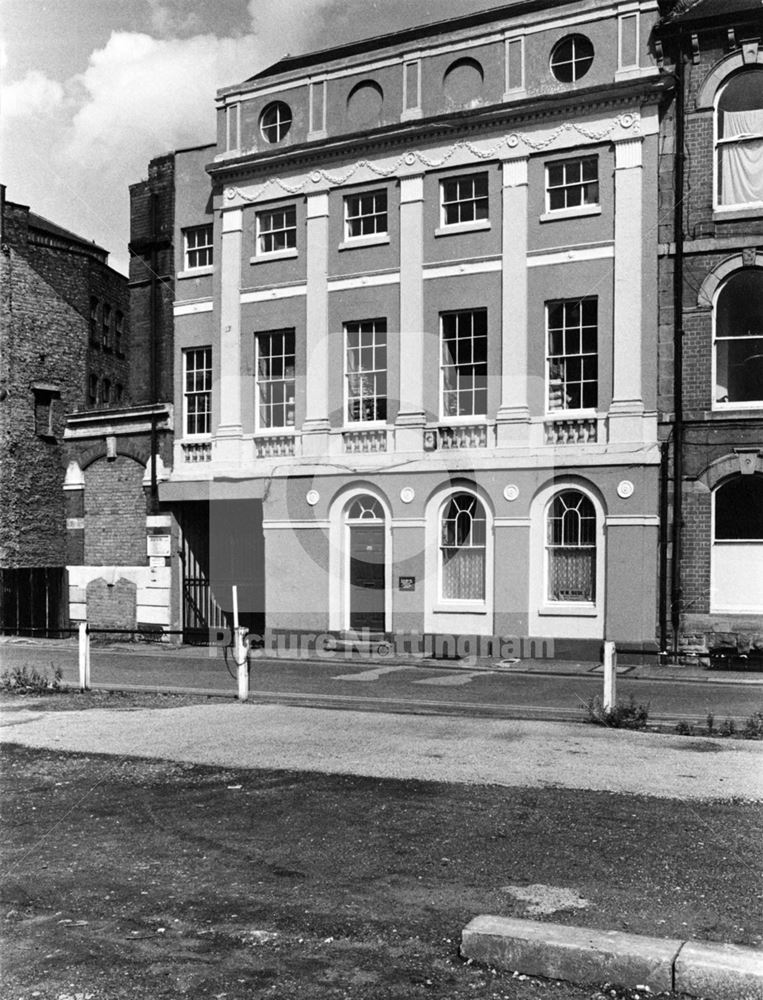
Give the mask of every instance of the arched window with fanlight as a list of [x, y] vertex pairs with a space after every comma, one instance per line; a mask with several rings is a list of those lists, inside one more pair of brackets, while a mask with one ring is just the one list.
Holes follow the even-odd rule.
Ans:
[[553, 602], [582, 603], [594, 603], [596, 599], [596, 511], [590, 498], [580, 491], [570, 489], [558, 493], [552, 500], [548, 508], [546, 523], [547, 583], [547, 600]]
[[763, 69], [754, 68], [745, 70], [735, 75], [719, 90], [716, 102], [716, 203], [719, 208], [742, 208], [753, 205], [763, 205]]
[[734, 476], [721, 484], [713, 493], [713, 526], [711, 612], [744, 613], [763, 613], [763, 476], [756, 474]]
[[443, 600], [484, 601], [486, 590], [486, 566], [487, 522], [485, 508], [479, 499], [471, 493], [462, 492], [449, 497], [442, 509], [440, 528], [440, 548], [441, 594]]
[[763, 268], [743, 268], [731, 275], [718, 292], [715, 303], [715, 333], [714, 356], [715, 380], [714, 404], [717, 408], [736, 407], [758, 407], [763, 405]]

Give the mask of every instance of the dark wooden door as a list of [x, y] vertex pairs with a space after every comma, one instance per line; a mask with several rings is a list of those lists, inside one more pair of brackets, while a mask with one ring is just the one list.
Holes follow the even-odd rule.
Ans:
[[362, 525], [351, 525], [350, 533], [350, 627], [354, 629], [366, 629], [376, 632], [383, 632], [385, 628], [385, 530], [383, 525], [366, 526]]

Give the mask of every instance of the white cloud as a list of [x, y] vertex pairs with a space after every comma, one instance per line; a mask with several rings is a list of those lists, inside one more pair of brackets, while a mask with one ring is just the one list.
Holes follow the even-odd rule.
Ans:
[[241, 82], [284, 56], [309, 49], [324, 26], [323, 12], [338, 0], [248, 0], [249, 23], [243, 19], [238, 36], [229, 21], [228, 38], [209, 33], [169, 38], [193, 29], [193, 20], [179, 20], [183, 7], [174, 0], [151, 0], [154, 34], [114, 30], [104, 46], [91, 52], [86, 70], [60, 83], [35, 70], [3, 87], [3, 149], [13, 152], [12, 179], [19, 193], [32, 207], [111, 250], [117, 266], [124, 267], [127, 232], [128, 185], [144, 177], [149, 159], [174, 149], [215, 140], [215, 93], [218, 88]]
[[64, 88], [60, 83], [47, 77], [40, 71], [34, 70], [28, 72], [23, 79], [3, 85], [1, 113], [4, 119], [15, 119], [56, 113], [64, 101]]

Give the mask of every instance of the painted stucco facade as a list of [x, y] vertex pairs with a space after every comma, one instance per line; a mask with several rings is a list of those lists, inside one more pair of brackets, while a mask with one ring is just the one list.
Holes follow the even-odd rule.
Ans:
[[[218, 624], [230, 610], [229, 587], [240, 577], [250, 602], [241, 608], [253, 626], [337, 633], [366, 624], [373, 632], [550, 637], [569, 655], [596, 654], [604, 637], [639, 656], [654, 652], [658, 573], [657, 288], [659, 109], [666, 87], [650, 52], [658, 5], [648, 0], [547, 5], [522, 0], [491, 12], [282, 62], [251, 80], [218, 93], [219, 141], [177, 181], [175, 240], [186, 256], [176, 271], [173, 396], [177, 421], [172, 468], [158, 495], [181, 529], [181, 547], [212, 588], [206, 624]], [[203, 625], [181, 583], [173, 614], [187, 624]], [[551, 523], [572, 505], [569, 522], [587, 526], [576, 542]], [[380, 563], [359, 583], [362, 543]], [[572, 80], [559, 80], [559, 53], [577, 58]], [[372, 338], [373, 360], [352, 353], [355, 336]], [[364, 588], [376, 590], [374, 613], [364, 619]], [[197, 253], [203, 226], [211, 226], [211, 250]], [[222, 559], [228, 525], [231, 560]], [[567, 573], [566, 590], [549, 581]], [[355, 225], [354, 213], [378, 216]]]

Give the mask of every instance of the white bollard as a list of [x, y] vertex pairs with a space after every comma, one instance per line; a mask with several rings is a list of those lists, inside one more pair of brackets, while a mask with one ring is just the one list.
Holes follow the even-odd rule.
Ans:
[[248, 646], [245, 640], [248, 630], [244, 627], [234, 629], [234, 657], [237, 665], [238, 679], [238, 699], [243, 702], [248, 700], [249, 688]]
[[615, 707], [616, 701], [616, 672], [617, 660], [616, 647], [614, 641], [604, 641], [604, 658], [603, 669], [604, 677], [603, 710], [610, 711]]
[[241, 702], [248, 700], [249, 688], [248, 647], [244, 640], [247, 633], [247, 629], [239, 627], [238, 599], [237, 586], [233, 584], [232, 589], [233, 639], [233, 657], [237, 666], [238, 684], [238, 698]]
[[86, 622], [80, 622], [78, 628], [78, 652], [79, 674], [79, 682], [80, 690], [90, 690], [90, 642], [88, 630]]

